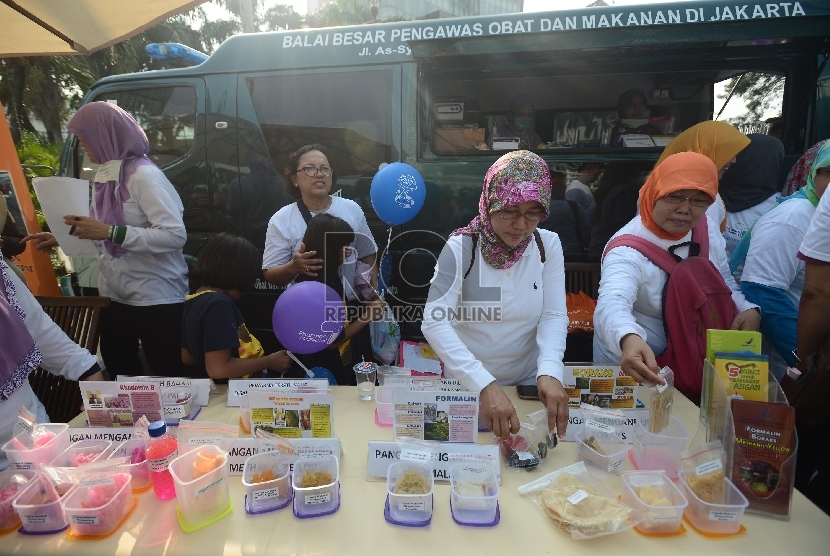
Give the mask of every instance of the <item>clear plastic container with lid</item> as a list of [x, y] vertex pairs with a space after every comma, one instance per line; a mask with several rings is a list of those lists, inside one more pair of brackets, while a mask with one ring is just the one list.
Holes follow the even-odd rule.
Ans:
[[497, 524], [500, 518], [498, 502], [499, 486], [496, 471], [492, 465], [486, 463], [464, 462], [454, 463], [450, 468], [451, 497], [450, 502], [453, 519], [459, 524], [480, 527], [493, 526]]
[[131, 483], [133, 492], [142, 492], [151, 487], [151, 481], [149, 465], [146, 456], [147, 438], [134, 437], [114, 447], [107, 459], [125, 458], [129, 458], [129, 470], [132, 478]]
[[4, 534], [12, 531], [16, 529], [20, 526], [20, 520], [18, 514], [14, 511], [13, 504], [14, 499], [24, 490], [27, 485], [28, 479], [24, 474], [5, 469], [0, 475], [0, 534]]
[[58, 495], [54, 488], [42, 475], [38, 474], [34, 477], [14, 500], [13, 506], [20, 518], [22, 525], [22, 532], [30, 534], [45, 534], [63, 531], [69, 524], [69, 519]]
[[146, 451], [146, 458], [148, 463], [153, 490], [157, 497], [162, 500], [168, 500], [176, 497], [176, 488], [170, 472], [170, 464], [178, 455], [178, 446], [176, 438], [167, 432], [165, 421], [157, 421], [150, 424], [148, 430], [150, 438]]
[[[385, 516], [388, 522], [399, 525], [418, 527], [428, 525], [431, 520], [433, 509], [434, 478], [431, 465], [415, 462], [401, 461], [390, 464], [387, 474], [387, 499], [385, 511]], [[406, 492], [415, 490], [420, 492]]]
[[724, 478], [723, 498], [721, 503], [708, 503], [699, 498], [690, 487], [687, 481], [689, 471], [680, 471], [679, 476], [685, 495], [689, 502], [684, 513], [694, 528], [701, 532], [719, 535], [726, 535], [739, 533], [744, 513], [749, 503], [745, 496], [741, 493], [729, 479]]
[[376, 400], [375, 420], [377, 425], [387, 427], [393, 426], [393, 408], [394, 410], [393, 396], [396, 386], [392, 385], [382, 385], [377, 387], [375, 394]]
[[70, 531], [73, 536], [98, 538], [107, 536], [116, 530], [134, 507], [137, 500], [132, 497], [130, 485], [130, 475], [126, 473], [100, 473], [86, 476], [63, 496], [62, 501], [69, 520]]
[[327, 454], [321, 457], [310, 459], [301, 458], [294, 463], [292, 475], [292, 484], [294, 492], [293, 509], [295, 516], [302, 518], [318, 517], [335, 513], [340, 508], [339, 460], [336, 456]]
[[630, 457], [637, 470], [664, 470], [670, 479], [676, 480], [680, 464], [680, 452], [685, 450], [690, 436], [688, 431], [677, 417], [671, 416], [668, 425], [659, 433], [649, 432], [647, 419], [638, 419], [635, 428], [635, 439], [630, 451]]
[[227, 455], [222, 449], [214, 445], [204, 445], [190, 451], [172, 461], [170, 465], [170, 472], [175, 483], [175, 492], [177, 500], [177, 512], [181, 528], [187, 532], [195, 531], [216, 521], [229, 514], [232, 508], [227, 477]]
[[0, 450], [4, 451], [6, 455], [12, 470], [23, 473], [30, 477], [34, 476], [34, 472], [39, 464], [48, 464], [59, 454], [69, 447], [70, 442], [67, 424], [60, 424], [47, 423], [35, 425], [33, 434], [23, 433], [13, 438], [4, 444]]
[[105, 459], [112, 447], [112, 442], [104, 440], [82, 440], [72, 444], [52, 460], [51, 465], [58, 467], [77, 467], [81, 465], [94, 462], [101, 459]]
[[678, 532], [681, 526], [684, 510], [688, 504], [687, 499], [673, 483], [664, 472], [654, 471], [631, 471], [622, 473], [623, 485], [622, 502], [630, 507], [641, 512], [644, 519], [636, 528], [643, 533], [652, 534], [669, 534]]
[[[614, 435], [599, 433], [586, 429], [576, 433], [576, 461], [583, 461], [605, 473], [618, 474], [622, 471], [630, 446]], [[605, 453], [599, 453], [598, 449]]]
[[261, 452], [250, 457], [246, 461], [243, 469], [242, 482], [246, 489], [245, 508], [246, 512], [250, 514], [264, 513], [286, 507], [291, 502], [293, 493], [291, 484], [290, 467], [287, 456], [273, 450], [272, 452]]

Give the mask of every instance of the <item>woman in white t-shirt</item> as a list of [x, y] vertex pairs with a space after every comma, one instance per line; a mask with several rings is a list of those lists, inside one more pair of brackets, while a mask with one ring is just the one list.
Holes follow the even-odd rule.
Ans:
[[[351, 245], [358, 259], [372, 267], [372, 283], [376, 289], [376, 274], [375, 261], [377, 248], [362, 210], [354, 201], [329, 195], [337, 177], [323, 146], [316, 144], [303, 146], [290, 155], [285, 173], [287, 192], [298, 201], [285, 206], [273, 215], [268, 224], [263, 259], [264, 278], [269, 282], [283, 287], [293, 282], [299, 274], [316, 278], [322, 267], [325, 254], [305, 250], [302, 239], [306, 231], [308, 221], [316, 215], [324, 213], [341, 218], [348, 223], [355, 233], [355, 238]], [[354, 289], [353, 267], [345, 293], [347, 300], [355, 299]], [[342, 270], [344, 275], [350, 274], [347, 264]]]
[[546, 230], [537, 230], [537, 223], [547, 218], [551, 196], [551, 182], [547, 164], [537, 155], [528, 151], [515, 151], [501, 157], [487, 172], [479, 204], [479, 213], [468, 226], [454, 231], [440, 254], [432, 281], [421, 327], [422, 333], [444, 364], [448, 375], [459, 380], [466, 389], [480, 392], [481, 413], [486, 424], [495, 435], [504, 438], [519, 431], [519, 420], [514, 406], [502, 388], [509, 385], [536, 384], [540, 398], [547, 410], [549, 430], [565, 436], [568, 417], [568, 396], [562, 385], [564, 352], [568, 321], [565, 299], [565, 280], [562, 248], [557, 234]]
[[739, 243], [729, 264], [736, 269], [744, 262], [740, 280], [741, 288], [747, 299], [759, 305], [762, 311], [761, 331], [764, 335], [765, 350], [771, 343], [770, 358], [770, 369], [779, 381], [783, 378], [787, 366], [795, 366], [798, 362], [792, 352], [797, 346], [796, 328], [799, 304], [804, 287], [805, 273], [805, 262], [797, 256], [817, 207], [830, 182], [830, 144], [826, 144], [818, 153], [807, 177], [806, 185], [791, 196], [782, 198], [780, 204], [760, 218]]
[[[92, 163], [101, 164], [93, 180], [92, 216], [65, 215], [65, 225], [73, 227], [73, 236], [96, 241], [100, 247], [98, 288], [100, 295], [109, 297], [111, 302], [104, 314], [100, 341], [101, 353], [110, 376], [145, 374], [138, 354], [140, 345], [153, 375], [181, 376], [185, 369], [181, 360], [181, 322], [185, 296], [188, 292], [183, 248], [187, 238], [182, 216], [183, 208], [179, 195], [161, 170], [148, 158], [149, 144], [147, 137], [134, 118], [122, 109], [108, 102], [92, 102], [80, 108], [66, 126], [76, 136]], [[23, 239], [34, 240], [36, 249], [47, 251], [58, 244], [51, 233], [38, 233]]]

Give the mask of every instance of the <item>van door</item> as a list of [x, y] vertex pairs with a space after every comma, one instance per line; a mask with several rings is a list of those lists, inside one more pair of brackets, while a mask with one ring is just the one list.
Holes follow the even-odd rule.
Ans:
[[[188, 241], [184, 250], [186, 261], [193, 257], [216, 224], [221, 227], [225, 210], [225, 201], [220, 192], [211, 194], [206, 162], [205, 129], [205, 81], [200, 78], [145, 80], [126, 83], [108, 83], [91, 91], [88, 101], [105, 101], [114, 103], [133, 115], [148, 137], [150, 148], [149, 158], [161, 168], [180, 195], [184, 208], [183, 218], [188, 232]], [[77, 138], [73, 138], [64, 151], [66, 175], [82, 179], [91, 179], [99, 166], [92, 163], [80, 147]], [[97, 288], [97, 259], [72, 257], [81, 288]]]

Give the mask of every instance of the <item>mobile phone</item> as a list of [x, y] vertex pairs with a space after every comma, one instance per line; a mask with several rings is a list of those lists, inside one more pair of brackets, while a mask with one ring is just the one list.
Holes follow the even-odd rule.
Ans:
[[520, 399], [533, 400], [539, 400], [538, 394], [537, 385], [516, 385], [517, 392]]

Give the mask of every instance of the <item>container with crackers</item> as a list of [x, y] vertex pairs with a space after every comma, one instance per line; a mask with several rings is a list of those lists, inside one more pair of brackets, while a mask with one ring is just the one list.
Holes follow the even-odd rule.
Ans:
[[638, 525], [643, 519], [639, 511], [623, 503], [590, 475], [584, 462], [578, 462], [519, 487], [520, 494], [528, 497], [553, 520], [556, 525], [568, 533], [575, 540], [583, 540], [621, 532]]

